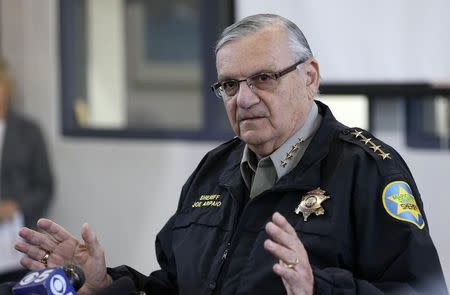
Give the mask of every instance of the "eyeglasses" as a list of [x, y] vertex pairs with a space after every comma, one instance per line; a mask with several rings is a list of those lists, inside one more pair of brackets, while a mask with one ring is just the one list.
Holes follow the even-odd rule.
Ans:
[[271, 90], [275, 89], [278, 84], [277, 80], [283, 76], [295, 70], [297, 66], [306, 60], [301, 60], [290, 66], [278, 72], [274, 73], [269, 72], [263, 73], [259, 73], [251, 76], [245, 79], [239, 80], [232, 79], [218, 82], [214, 83], [211, 87], [212, 90], [218, 98], [224, 99], [228, 99], [234, 96], [238, 93], [240, 87], [240, 83], [245, 81], [250, 89], [253, 91], [255, 88], [261, 90]]

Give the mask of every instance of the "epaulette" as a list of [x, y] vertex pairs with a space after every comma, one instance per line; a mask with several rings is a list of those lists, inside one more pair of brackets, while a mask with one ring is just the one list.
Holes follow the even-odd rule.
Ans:
[[388, 173], [398, 172], [404, 170], [398, 166], [401, 165], [398, 160], [397, 154], [394, 149], [380, 140], [376, 138], [371, 134], [367, 131], [359, 128], [349, 128], [342, 131], [341, 132], [339, 137], [343, 140], [352, 144], [354, 144], [360, 147], [373, 158], [374, 158], [383, 172], [383, 174]]
[[342, 131], [339, 137], [345, 141], [360, 147], [373, 158], [381, 175], [386, 177], [383, 184], [383, 188], [380, 192], [382, 199], [383, 206], [388, 215], [397, 220], [413, 224], [419, 229], [425, 228], [425, 220], [422, 214], [423, 210], [423, 205], [420, 199], [420, 195], [410, 172], [400, 155], [391, 147], [375, 137], [365, 130], [357, 128], [349, 128]]
[[392, 159], [391, 155], [383, 146], [381, 142], [366, 131], [362, 129], [356, 128], [350, 128], [342, 131], [342, 136], [341, 138], [349, 142], [355, 143], [357, 144], [370, 153], [373, 153], [379, 157], [384, 160], [390, 160]]

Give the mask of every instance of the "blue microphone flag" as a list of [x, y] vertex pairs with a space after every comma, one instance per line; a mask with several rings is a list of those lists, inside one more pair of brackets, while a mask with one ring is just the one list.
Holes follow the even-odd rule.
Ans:
[[18, 283], [13, 287], [13, 295], [28, 295], [32, 294], [41, 295], [75, 295], [76, 293], [64, 271], [62, 267], [56, 267], [54, 268], [49, 268], [37, 271], [33, 271], [29, 273]]

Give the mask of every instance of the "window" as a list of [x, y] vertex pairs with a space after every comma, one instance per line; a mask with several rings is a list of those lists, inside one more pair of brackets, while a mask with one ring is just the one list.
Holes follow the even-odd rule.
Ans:
[[342, 94], [336, 95], [328, 94], [330, 95], [320, 95], [319, 100], [325, 103], [331, 110], [336, 119], [342, 123], [350, 127], [359, 127], [365, 129], [369, 129], [369, 99], [366, 95], [360, 94], [350, 94], [346, 95]]
[[427, 94], [413, 97], [407, 101], [407, 142], [409, 146], [419, 148], [450, 149], [450, 89], [432, 89], [430, 88]]
[[60, 25], [62, 93], [62, 122], [64, 135], [195, 139], [223, 139], [233, 136], [222, 102], [216, 99], [208, 87], [216, 80], [214, 46], [219, 33], [233, 21], [233, 2], [225, 0], [216, 1], [198, 0], [114, 0], [106, 1], [62, 0], [60, 4]]
[[[360, 116], [362, 110], [366, 109], [365, 104], [368, 103], [368, 126], [364, 127], [364, 121], [358, 124], [370, 131], [374, 126], [374, 120], [377, 120], [379, 127], [385, 127], [390, 124], [390, 128], [396, 128], [400, 127], [405, 135], [407, 145], [414, 148], [425, 148], [444, 149], [448, 150], [450, 147], [450, 88], [446, 85], [437, 87], [426, 83], [410, 83], [406, 84], [325, 84], [321, 86], [321, 92], [325, 98], [329, 95], [353, 99], [357, 99], [358, 103], [352, 102], [352, 108], [347, 110], [343, 110], [344, 117], [340, 118], [339, 113], [335, 113], [337, 118], [349, 126], [356, 126], [350, 122], [356, 118], [345, 118], [349, 116], [353, 117], [357, 116], [364, 120], [365, 116]], [[399, 119], [391, 117], [399, 114], [394, 110], [381, 106], [380, 102], [401, 101], [401, 108], [405, 110], [405, 123], [401, 122], [397, 127], [396, 121]], [[368, 98], [366, 103], [360, 96]], [[379, 108], [374, 108], [377, 104]], [[373, 113], [382, 111], [383, 113]], [[399, 117], [403, 120], [403, 115]], [[333, 107], [333, 111], [337, 108]]]

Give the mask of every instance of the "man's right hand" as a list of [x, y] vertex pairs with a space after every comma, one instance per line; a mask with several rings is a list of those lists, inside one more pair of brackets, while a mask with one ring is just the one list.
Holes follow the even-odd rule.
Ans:
[[[75, 238], [72, 234], [62, 227], [49, 219], [41, 219], [37, 222], [37, 226], [44, 232], [42, 233], [26, 228], [22, 228], [19, 233], [24, 241], [17, 242], [15, 248], [26, 255], [20, 261], [23, 266], [29, 269], [34, 270], [42, 269], [48, 267], [63, 266], [67, 264], [76, 264], [82, 268], [86, 277], [86, 282], [77, 294], [95, 294], [99, 289], [104, 288], [112, 283], [112, 279], [106, 272], [106, 265], [104, 252], [95, 235], [87, 223], [83, 225], [81, 234], [82, 241]], [[48, 253], [47, 265], [44, 264], [43, 257]]]

